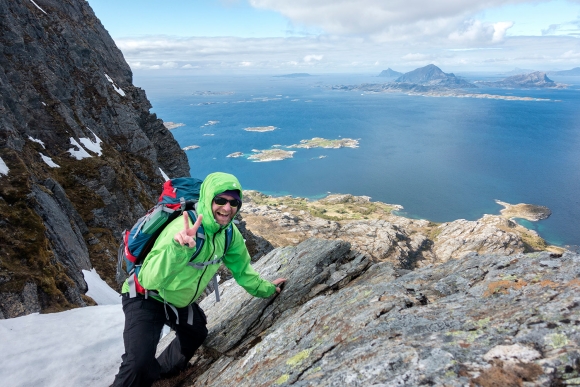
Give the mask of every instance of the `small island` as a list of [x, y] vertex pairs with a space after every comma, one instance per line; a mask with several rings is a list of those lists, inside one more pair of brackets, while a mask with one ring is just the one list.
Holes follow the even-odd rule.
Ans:
[[260, 127], [250, 127], [244, 128], [245, 131], [256, 132], [264, 132], [273, 131], [278, 128], [274, 126], [262, 126]]
[[235, 152], [233, 153], [232, 153], [226, 156], [226, 157], [230, 158], [234, 158], [241, 157], [244, 155], [242, 152]]
[[204, 128], [202, 127], [212, 126], [217, 124], [221, 122], [220, 121], [214, 120], [209, 120], [207, 123], [199, 127]]
[[183, 123], [168, 122], [164, 122], [163, 125], [169, 130], [171, 130], [180, 127], [185, 126], [185, 124]]
[[279, 149], [272, 149], [268, 150], [254, 150], [252, 151], [259, 152], [248, 157], [249, 160], [255, 160], [255, 162], [259, 162], [278, 161], [290, 158], [292, 158], [295, 151], [287, 151]]
[[348, 138], [332, 140], [321, 138], [316, 137], [310, 140], [301, 140], [300, 144], [296, 144], [288, 146], [288, 148], [304, 148], [308, 149], [313, 148], [333, 148], [335, 149], [344, 147], [357, 148], [359, 143], [358, 140]]
[[494, 200], [499, 204], [506, 207], [500, 211], [501, 215], [507, 218], [518, 218], [525, 219], [529, 221], [537, 221], [541, 220], [546, 219], [551, 215], [551, 210], [544, 206], [540, 206], [522, 203], [513, 205], [499, 200]]
[[182, 150], [187, 151], [187, 150], [191, 150], [200, 148], [200, 146], [198, 145], [189, 145], [191, 146], [187, 146], [183, 148], [182, 149]]

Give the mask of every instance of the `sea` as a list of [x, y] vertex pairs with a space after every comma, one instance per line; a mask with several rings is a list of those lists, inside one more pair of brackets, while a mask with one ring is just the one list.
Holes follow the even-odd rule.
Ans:
[[[476, 220], [487, 214], [498, 214], [502, 208], [495, 200], [546, 206], [553, 212], [550, 218], [536, 222], [517, 220], [520, 224], [537, 231], [548, 243], [577, 250], [580, 240], [580, 77], [551, 77], [557, 82], [569, 85], [561, 89], [516, 89], [480, 88], [474, 92], [501, 96], [530, 97], [534, 100], [516, 100], [481, 98], [432, 97], [399, 93], [370, 93], [353, 90], [334, 90], [331, 86], [386, 82], [374, 74], [325, 74], [296, 77], [268, 75], [157, 76], [135, 73], [134, 83], [145, 90], [152, 105], [151, 111], [166, 122], [183, 124], [171, 131], [181, 147], [198, 146], [186, 151], [193, 175], [202, 178], [216, 170], [231, 173], [238, 177], [243, 187], [276, 196], [288, 195], [318, 199], [332, 193], [344, 193], [369, 196], [375, 201], [403, 205], [400, 215], [445, 223], [458, 219]], [[357, 139], [358, 148], [323, 149], [284, 148], [315, 137], [330, 139]], [[269, 149], [295, 150], [294, 157], [279, 161], [257, 162], [247, 158], [257, 151]], [[492, 74], [464, 74], [467, 80], [496, 80], [504, 77]], [[246, 127], [274, 126], [276, 130], [264, 132], [245, 131]], [[243, 153], [243, 157], [226, 157], [237, 152]]]

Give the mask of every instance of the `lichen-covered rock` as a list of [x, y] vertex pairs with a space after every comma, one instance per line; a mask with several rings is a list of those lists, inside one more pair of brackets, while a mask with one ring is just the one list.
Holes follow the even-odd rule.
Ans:
[[0, 279], [0, 316], [7, 318], [38, 311], [55, 311], [82, 305], [86, 286], [80, 270], [94, 267], [114, 287], [114, 261], [121, 231], [128, 227], [154, 203], [164, 180], [160, 168], [171, 177], [189, 176], [189, 167], [185, 154], [160, 120], [148, 110], [152, 108], [143, 91], [132, 84], [132, 73], [119, 50], [85, 0], [50, 0], [22, 1], [0, 0], [0, 157], [7, 170], [0, 175]]
[[209, 298], [201, 304], [208, 314], [210, 334], [202, 352], [192, 360], [195, 373], [184, 386], [200, 386], [405, 386], [427, 385], [450, 386], [546, 386], [575, 384], [580, 372], [580, 305], [577, 294], [580, 289], [580, 256], [569, 252], [561, 256], [545, 253], [517, 254], [510, 256], [468, 254], [460, 259], [411, 271], [398, 269], [389, 262], [371, 264], [347, 251], [340, 242], [309, 240], [296, 247], [276, 249], [255, 266], [270, 279], [286, 275], [290, 280], [281, 294], [268, 300], [254, 299], [233, 283], [224, 286], [222, 303], [216, 304]]
[[440, 225], [438, 228], [439, 233], [434, 241], [434, 246], [433, 250], [439, 261], [444, 261], [454, 258], [458, 258], [470, 252], [487, 253], [505, 255], [509, 255], [524, 252], [525, 246], [520, 235], [515, 231], [516, 223], [501, 216], [485, 215], [477, 221], [469, 221], [462, 219]]

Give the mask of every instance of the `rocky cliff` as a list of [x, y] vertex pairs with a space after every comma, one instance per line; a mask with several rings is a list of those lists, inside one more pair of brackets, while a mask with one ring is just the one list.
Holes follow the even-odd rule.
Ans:
[[53, 311], [91, 303], [83, 294], [87, 289], [80, 270], [94, 267], [106, 278], [112, 278], [120, 232], [127, 227], [154, 202], [164, 179], [160, 169], [171, 176], [190, 175], [187, 159], [172, 136], [155, 115], [149, 113], [150, 106], [144, 91], [132, 85], [132, 74], [120, 51], [86, 2], [82, 0], [24, 0], [20, 1], [0, 0], [0, 319], [41, 311]]

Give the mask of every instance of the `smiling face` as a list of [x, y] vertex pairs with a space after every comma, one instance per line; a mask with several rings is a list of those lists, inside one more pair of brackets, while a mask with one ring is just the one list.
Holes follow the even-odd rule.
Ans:
[[234, 197], [230, 195], [224, 194], [218, 195], [228, 200], [226, 204], [221, 206], [217, 204], [212, 200], [212, 211], [214, 218], [219, 225], [224, 226], [230, 223], [230, 222], [236, 214], [238, 210], [238, 207], [232, 207], [229, 201], [234, 199]]

